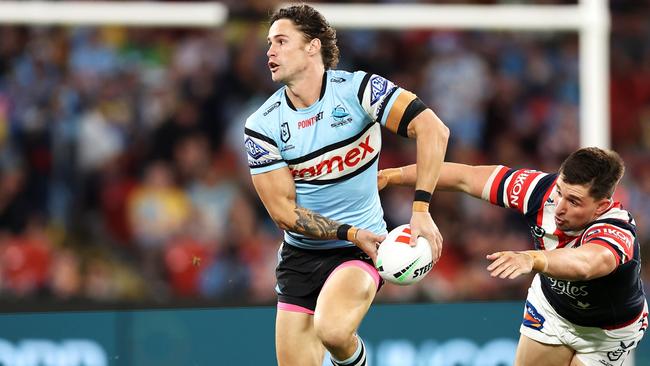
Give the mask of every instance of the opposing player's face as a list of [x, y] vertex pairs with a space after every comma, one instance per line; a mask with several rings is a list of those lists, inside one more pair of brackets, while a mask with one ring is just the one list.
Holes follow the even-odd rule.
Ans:
[[555, 221], [557, 228], [563, 231], [577, 231], [583, 229], [592, 221], [604, 212], [611, 205], [611, 200], [605, 198], [597, 200], [589, 195], [589, 186], [585, 185], [575, 185], [565, 183], [560, 175], [556, 183], [556, 187], [557, 193], [554, 199], [556, 200]]
[[296, 27], [292, 21], [287, 19], [279, 19], [272, 24], [269, 30], [267, 39], [269, 46], [267, 53], [268, 59], [268, 66], [271, 72], [272, 80], [278, 82], [288, 83], [299, 73], [307, 68], [307, 51], [309, 43], [305, 39], [302, 33]]

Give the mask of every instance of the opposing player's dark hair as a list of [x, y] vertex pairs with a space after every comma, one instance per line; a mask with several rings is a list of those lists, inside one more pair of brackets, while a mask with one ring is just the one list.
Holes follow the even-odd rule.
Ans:
[[560, 173], [564, 182], [570, 184], [589, 185], [589, 194], [593, 199], [611, 198], [614, 193], [616, 186], [624, 174], [625, 168], [624, 163], [619, 154], [611, 150], [606, 150], [595, 147], [582, 148], [572, 153], [562, 164], [560, 169]]
[[270, 25], [280, 19], [290, 19], [304, 35], [307, 41], [317, 38], [321, 41], [321, 53], [325, 69], [331, 69], [336, 67], [338, 63], [340, 53], [337, 44], [337, 39], [336, 30], [330, 26], [324, 16], [311, 6], [304, 4], [300, 4], [282, 8], [273, 13], [270, 18]]

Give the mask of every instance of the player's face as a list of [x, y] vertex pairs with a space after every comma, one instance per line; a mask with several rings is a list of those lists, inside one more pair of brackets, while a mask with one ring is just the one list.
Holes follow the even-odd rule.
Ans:
[[610, 205], [611, 200], [604, 198], [597, 201], [589, 195], [589, 185], [574, 185], [565, 183], [560, 175], [556, 183], [557, 194], [555, 198], [556, 202], [555, 221], [557, 228], [563, 231], [577, 231], [583, 229], [592, 221], [605, 211]]
[[272, 80], [276, 82], [288, 83], [302, 71], [306, 69], [308, 60], [307, 51], [309, 43], [305, 39], [303, 34], [299, 31], [291, 20], [285, 19], [279, 19], [272, 24], [268, 33], [268, 39], [269, 48], [267, 52], [268, 60], [268, 66], [271, 72]]

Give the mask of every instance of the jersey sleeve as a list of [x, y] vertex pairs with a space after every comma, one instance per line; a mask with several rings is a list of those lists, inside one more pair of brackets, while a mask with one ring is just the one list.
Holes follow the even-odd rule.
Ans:
[[582, 240], [582, 244], [593, 244], [600, 245], [610, 250], [614, 255], [617, 260], [617, 264], [624, 264], [633, 258], [635, 237], [633, 232], [629, 230], [611, 223], [604, 223], [600, 222], [593, 225], [586, 230]]
[[410, 122], [421, 112], [427, 108], [421, 100], [414, 94], [396, 85], [392, 82], [379, 75], [367, 73], [360, 71], [355, 74], [355, 80], [358, 84], [357, 94], [359, 103], [372, 119], [393, 132], [403, 136], [407, 138], [407, 128]]
[[482, 199], [499, 206], [513, 209], [523, 214], [527, 214], [531, 212], [540, 210], [549, 197], [554, 185], [556, 179], [556, 175], [533, 170], [519, 169], [513, 169], [503, 166], [498, 166], [494, 171], [486, 183], [482, 193]]
[[263, 173], [288, 166], [279, 152], [278, 143], [272, 137], [271, 133], [260, 126], [252, 118], [247, 119], [244, 135], [244, 144], [246, 149], [249, 167], [252, 175]]

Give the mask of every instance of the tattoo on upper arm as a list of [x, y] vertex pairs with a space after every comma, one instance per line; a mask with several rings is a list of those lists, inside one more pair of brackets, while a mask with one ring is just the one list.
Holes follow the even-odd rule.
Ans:
[[312, 211], [301, 207], [296, 207], [294, 211], [298, 217], [292, 230], [298, 233], [319, 239], [336, 239], [337, 230], [340, 225], [339, 223]]

